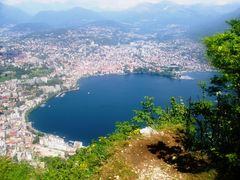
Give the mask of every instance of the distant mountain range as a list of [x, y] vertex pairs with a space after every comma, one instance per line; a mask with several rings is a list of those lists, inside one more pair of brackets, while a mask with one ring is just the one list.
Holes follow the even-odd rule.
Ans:
[[[228, 7], [224, 7], [216, 6], [216, 7], [200, 5], [193, 5], [189, 6], [181, 5], [170, 2], [161, 2], [163, 3], [155, 4], [151, 4], [149, 3], [140, 5], [122, 12], [116, 13], [111, 14], [111, 17], [115, 18], [117, 20], [124, 21], [132, 23], [132, 22], [151, 21], [155, 21], [162, 24], [180, 24], [199, 23], [197, 22], [202, 21], [206, 20], [206, 17], [211, 18], [213, 18], [225, 13], [227, 13], [235, 8]], [[230, 11], [228, 11], [224, 9], [228, 9]]]
[[[240, 5], [240, 4], [219, 6], [193, 5], [189, 6], [176, 4], [171, 2], [163, 2], [158, 4], [151, 4], [149, 3], [140, 5], [122, 12], [118, 12], [110, 13], [109, 12], [103, 13], [106, 17], [111, 17], [113, 20], [121, 22], [128, 23], [137, 27], [146, 32], [156, 31], [158, 29], [167, 25], [172, 24], [187, 26], [192, 35], [192, 31], [198, 31], [194, 34], [205, 35], [217, 31], [223, 31], [227, 26], [225, 21], [232, 18], [236, 18], [240, 17], [240, 9], [236, 10]], [[207, 29], [203, 27], [209, 27]]]
[[30, 20], [31, 17], [26, 13], [22, 11], [17, 8], [0, 3], [0, 25], [12, 24], [16, 24], [25, 22], [29, 20]]
[[209, 18], [201, 23], [197, 24], [189, 29], [189, 34], [193, 37], [200, 37], [213, 34], [216, 33], [221, 32], [228, 28], [229, 27], [227, 23], [225, 22], [227, 21], [234, 18], [240, 19], [240, 8], [239, 8], [225, 14], [220, 15], [213, 18]]
[[65, 11], [44, 11], [40, 12], [31, 19], [31, 22], [34, 23], [45, 23], [51, 25], [51, 26], [60, 28], [65, 27], [70, 27], [79, 26], [83, 24], [104, 19], [101, 14], [93, 11], [78, 7]]
[[86, 25], [90, 25], [105, 26], [103, 25], [118, 27], [127, 27], [131, 26], [140, 29], [140, 31], [147, 32], [155, 31], [161, 27], [172, 24], [176, 24], [189, 27], [190, 31], [189, 32], [196, 35], [201, 35], [224, 30], [227, 26], [225, 20], [233, 18], [240, 18], [240, 9], [236, 9], [240, 6], [240, 4], [233, 4], [221, 6], [192, 5], [188, 6], [181, 5], [166, 1], [158, 4], [150, 4], [150, 3], [139, 5], [133, 8], [119, 12], [97, 12], [78, 7], [64, 11], [44, 11], [40, 12], [34, 16], [31, 16], [16, 8], [2, 4], [0, 4], [0, 25], [13, 24], [18, 24], [15, 29], [30, 30], [28, 29], [37, 30], [41, 30], [55, 28], [66, 28], [77, 27]]

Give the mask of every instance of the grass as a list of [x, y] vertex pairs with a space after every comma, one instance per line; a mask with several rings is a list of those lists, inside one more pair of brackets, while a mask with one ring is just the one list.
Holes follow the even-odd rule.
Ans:
[[[172, 177], [178, 179], [182, 177], [184, 179], [214, 179], [217, 175], [217, 171], [209, 165], [207, 163], [203, 163], [206, 158], [207, 162], [207, 156], [200, 155], [198, 152], [188, 152], [184, 150], [181, 152], [175, 152], [175, 147], [179, 147], [179, 149], [183, 149], [182, 148], [181, 142], [175, 140], [178, 138], [179, 129], [183, 129], [181, 125], [177, 124], [172, 126], [166, 125], [166, 127], [161, 127], [158, 131], [163, 133], [155, 135], [151, 137], [144, 137], [140, 135], [136, 135], [132, 138], [128, 140], [122, 141], [114, 146], [113, 154], [103, 165], [99, 170], [93, 177], [93, 179], [133, 179], [137, 179], [139, 175], [136, 170], [149, 174], [153, 173], [146, 167], [151, 167], [158, 168], [170, 175]], [[184, 163], [186, 157], [190, 157], [189, 162], [193, 160], [193, 162], [199, 165], [197, 171], [191, 169], [185, 172], [181, 171], [181, 168], [188, 166], [188, 164]], [[148, 146], [153, 146], [159, 142], [163, 143], [165, 148], [157, 147], [156, 152], [151, 152]], [[180, 158], [177, 161], [167, 161], [169, 157], [171, 159], [175, 156]], [[164, 157], [161, 159], [159, 155], [164, 152]]]
[[12, 79], [12, 76], [0, 76], [0, 82], [2, 82], [7, 81]]
[[130, 178], [132, 179], [136, 179], [137, 178], [137, 174], [134, 172], [133, 167], [129, 166], [124, 160], [120, 158], [116, 155], [112, 157], [101, 167], [101, 168], [97, 174], [96, 172], [96, 176], [95, 174], [92, 179], [115, 179], [119, 178], [125, 180], [126, 178], [126, 180]]
[[[81, 149], [75, 156], [71, 157], [67, 160], [62, 160], [58, 158], [46, 158], [46, 169], [42, 170], [37, 169], [33, 170], [32, 167], [20, 165], [25, 168], [19, 172], [24, 174], [26, 179], [46, 179], [63, 178], [68, 177], [69, 179], [78, 177], [81, 179], [132, 179], [130, 180], [138, 179], [139, 172], [143, 172], [154, 177], [154, 173], [159, 173], [163, 172], [176, 179], [214, 179], [218, 172], [212, 168], [200, 169], [200, 171], [191, 171], [183, 172], [177, 167], [185, 167], [186, 163], [181, 161], [184, 156], [190, 153], [190, 157], [193, 159], [206, 159], [207, 157], [203, 157], [197, 153], [192, 153], [188, 152], [181, 148], [182, 146], [180, 141], [176, 141], [178, 131], [181, 126], [179, 125], [172, 125], [172, 128], [168, 126], [159, 130], [161, 133], [153, 135], [150, 137], [145, 137], [139, 134], [134, 134], [128, 138], [117, 133], [107, 138], [100, 138], [99, 142], [92, 143], [92, 145], [85, 149]], [[155, 168], [160, 170], [160, 172], [155, 172], [150, 168]], [[160, 142], [165, 146], [156, 146]], [[18, 176], [18, 170], [13, 174]], [[177, 157], [175, 163], [173, 157]], [[8, 175], [12, 175], [9, 171]], [[179, 149], [182, 151], [175, 151]]]

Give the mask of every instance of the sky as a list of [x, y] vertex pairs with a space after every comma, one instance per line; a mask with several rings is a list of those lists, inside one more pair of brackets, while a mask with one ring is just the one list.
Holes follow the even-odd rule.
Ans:
[[[121, 10], [133, 7], [143, 3], [157, 3], [162, 1], [164, 0], [0, 0], [2, 3], [16, 6], [30, 13], [34, 13], [41, 10], [58, 10], [67, 9], [78, 6], [96, 10]], [[214, 4], [221, 5], [228, 4], [236, 2], [240, 2], [240, 0], [169, 0], [167, 1], [172, 1], [179, 4], [195, 4], [199, 3], [204, 4]]]

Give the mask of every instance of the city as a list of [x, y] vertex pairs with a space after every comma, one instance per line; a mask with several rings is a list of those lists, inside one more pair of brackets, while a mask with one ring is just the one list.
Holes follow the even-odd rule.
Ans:
[[0, 0], [0, 179], [26, 180], [31, 179], [113, 179], [150, 180], [197, 179], [239, 179], [240, 159], [240, 9], [240, 0], [193, 0], [77, 0]]
[[[59, 156], [64, 158], [75, 153], [77, 149], [83, 147], [81, 142], [77, 142], [70, 143], [59, 137], [42, 133], [33, 129], [31, 124], [28, 120], [28, 114], [31, 110], [45, 102], [49, 98], [70, 90], [78, 88], [78, 80], [83, 77], [110, 74], [141, 73], [155, 73], [161, 75], [165, 75], [171, 78], [181, 78], [182, 72], [203, 71], [212, 71], [211, 67], [201, 58], [204, 50], [201, 44], [190, 39], [180, 36], [175, 39], [161, 41], [157, 41], [154, 34], [145, 35], [137, 34], [133, 32], [124, 32], [114, 28], [107, 28], [91, 26], [86, 29], [81, 29], [67, 30], [57, 33], [33, 34], [26, 32], [11, 31], [11, 26], [0, 29], [0, 35], [3, 45], [0, 50], [0, 63], [2, 67], [1, 73], [0, 90], [0, 102], [1, 106], [0, 125], [0, 155], [12, 157], [19, 161], [24, 160], [35, 163], [39, 156]], [[113, 42], [113, 40], [117, 34], [119, 41]]]

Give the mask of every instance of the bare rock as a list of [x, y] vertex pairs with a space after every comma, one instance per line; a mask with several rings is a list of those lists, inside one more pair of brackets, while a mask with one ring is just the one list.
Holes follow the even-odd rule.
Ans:
[[152, 136], [153, 135], [158, 134], [158, 132], [150, 127], [148, 127], [141, 129], [140, 132], [143, 136], [148, 137]]

